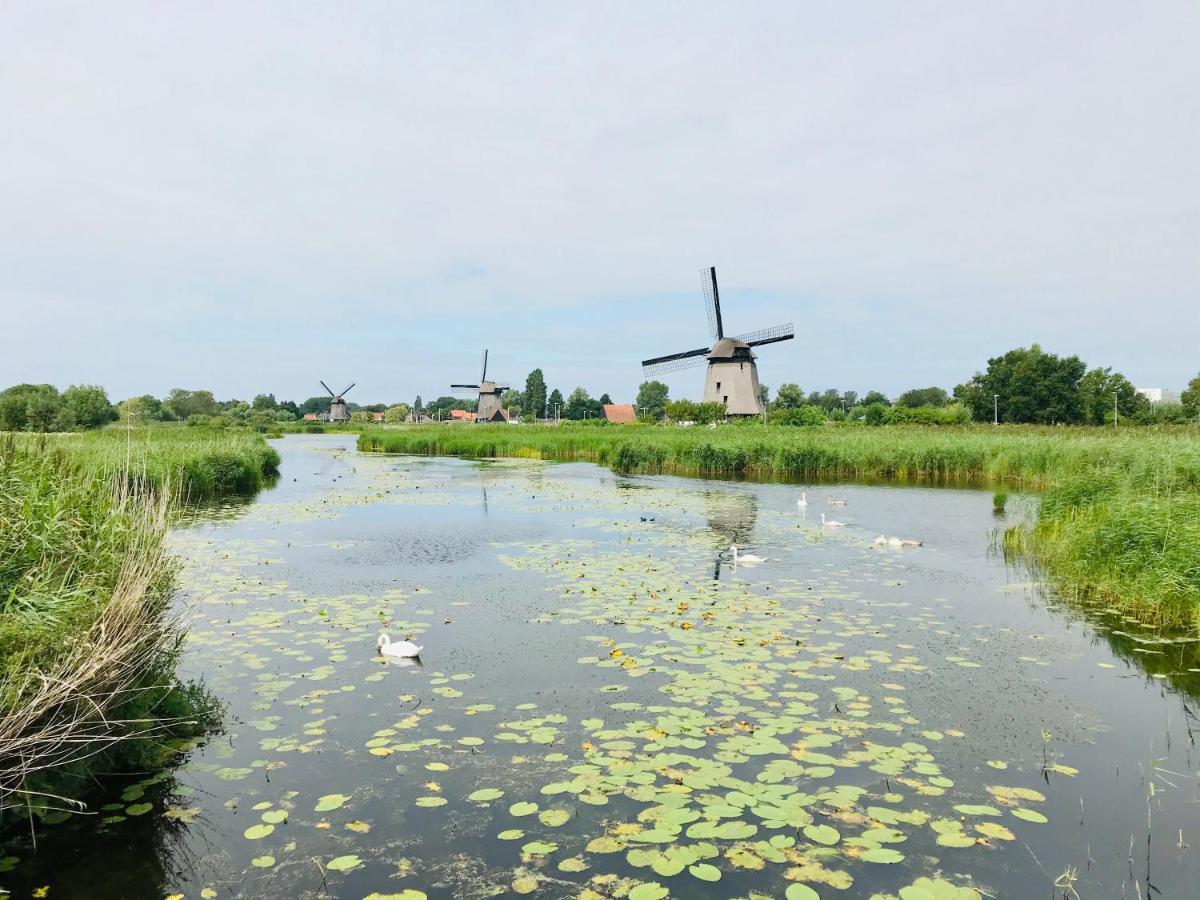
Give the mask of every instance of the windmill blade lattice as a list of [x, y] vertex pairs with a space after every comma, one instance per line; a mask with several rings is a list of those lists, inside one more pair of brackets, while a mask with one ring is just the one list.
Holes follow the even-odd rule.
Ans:
[[701, 270], [702, 291], [705, 299], [705, 306], [711, 339], [715, 340], [723, 339], [723, 322], [720, 308], [719, 291], [716, 278], [715, 267], [706, 267]]
[[794, 337], [793, 323], [785, 323], [737, 336], [735, 339], [746, 343], [753, 347], [781, 341], [788, 340]]
[[697, 348], [699, 349], [643, 361], [643, 374], [647, 376], [663, 374], [697, 366], [706, 363], [710, 348]]

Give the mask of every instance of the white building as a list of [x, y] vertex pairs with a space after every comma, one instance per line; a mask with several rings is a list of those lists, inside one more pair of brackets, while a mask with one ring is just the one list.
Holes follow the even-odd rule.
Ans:
[[1169, 404], [1180, 403], [1180, 395], [1176, 392], [1167, 389], [1159, 388], [1136, 388], [1136, 392], [1146, 398], [1152, 405]]

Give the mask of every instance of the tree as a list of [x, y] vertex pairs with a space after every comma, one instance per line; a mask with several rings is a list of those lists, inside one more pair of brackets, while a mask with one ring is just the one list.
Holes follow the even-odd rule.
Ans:
[[698, 403], [684, 399], [666, 403], [665, 411], [667, 416], [671, 421], [680, 422], [694, 422], [698, 424], [705, 424], [724, 420], [726, 413], [722, 403]]
[[546, 410], [547, 388], [541, 368], [535, 368], [526, 378], [521, 411], [523, 416], [533, 419], [546, 417]]
[[562, 393], [556, 388], [550, 394], [547, 401], [547, 416], [554, 416], [557, 410], [561, 415], [561, 410], [564, 404], [564, 399]]
[[502, 394], [501, 401], [502, 406], [510, 416], [520, 417], [524, 406], [524, 396], [521, 391], [513, 389], [509, 389]]
[[1081, 421], [1079, 382], [1086, 370], [1085, 364], [1076, 356], [1062, 357], [1044, 352], [1038, 344], [1026, 348], [1017, 348], [999, 357], [989, 359], [986, 371], [975, 375], [970, 381], [955, 388], [955, 397], [967, 406], [974, 420], [985, 422], [993, 419], [993, 400], [998, 394], [999, 420], [1010, 423], [1071, 424]]
[[69, 414], [57, 389], [50, 385], [18, 384], [0, 393], [0, 431], [52, 431], [67, 430], [71, 424]]
[[98, 385], [72, 385], [63, 393], [62, 398], [69, 419], [76, 427], [87, 428], [97, 428], [117, 418], [117, 413], [103, 388]]
[[612, 405], [613, 401], [611, 397], [608, 393], [603, 393], [600, 398], [598, 402], [602, 405]]
[[770, 390], [768, 386], [760, 383], [759, 388], [759, 394], [760, 400], [764, 408], [768, 407], [770, 403]]
[[301, 417], [306, 414], [313, 414], [325, 412], [329, 410], [331, 399], [328, 395], [311, 397], [302, 402], [297, 408], [297, 414]]
[[170, 391], [164, 403], [164, 407], [169, 410], [173, 417], [180, 420], [185, 420], [192, 415], [202, 415], [213, 416], [220, 412], [221, 408], [210, 391], [201, 390], [197, 391], [175, 388]]
[[883, 393], [876, 391], [869, 391], [861, 400], [862, 406], [869, 406], [874, 404], [878, 404], [886, 407], [890, 405], [890, 401]]
[[663, 417], [669, 394], [668, 386], [664, 382], [650, 380], [643, 382], [639, 387], [635, 402], [638, 414], [657, 420]]
[[278, 408], [278, 404], [273, 394], [257, 394], [251, 404], [254, 410], [263, 410], [272, 411]]
[[151, 395], [147, 394], [137, 397], [133, 397], [123, 401], [117, 407], [120, 419], [133, 423], [142, 423], [161, 420], [163, 413], [161, 401]]
[[1079, 382], [1080, 405], [1083, 424], [1100, 425], [1113, 422], [1114, 396], [1118, 415], [1131, 420], [1149, 411], [1149, 400], [1137, 392], [1133, 384], [1120, 373], [1115, 373], [1109, 368], [1094, 368], [1086, 373]]
[[404, 403], [400, 403], [389, 407], [384, 412], [384, 422], [392, 424], [405, 422], [410, 412], [410, 407]]
[[772, 409], [779, 410], [799, 408], [805, 404], [805, 396], [799, 385], [795, 383], [784, 383], [779, 387], [772, 405]]
[[594, 413], [595, 402], [583, 387], [577, 387], [567, 400], [562, 412], [563, 417], [574, 420], [579, 420], [587, 418]]
[[1198, 375], [1188, 383], [1188, 387], [1181, 393], [1180, 400], [1184, 411], [1189, 418], [1193, 418], [1200, 417], [1200, 375]]
[[896, 406], [914, 408], [926, 406], [943, 407], [949, 403], [950, 395], [943, 389], [939, 387], [927, 387], [929, 388], [911, 389], [901, 394], [895, 401]]
[[854, 407], [858, 404], [858, 395], [856, 391], [852, 390], [847, 390], [842, 395], [842, 404], [845, 409], [850, 409]]
[[412, 409], [415, 421], [419, 421], [424, 412], [421, 395], [417, 395], [413, 404]]

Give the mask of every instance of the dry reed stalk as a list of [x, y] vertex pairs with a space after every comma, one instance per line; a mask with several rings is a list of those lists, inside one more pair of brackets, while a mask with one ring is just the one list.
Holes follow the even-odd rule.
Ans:
[[[68, 654], [48, 670], [24, 674], [10, 695], [18, 698], [9, 709], [0, 710], [0, 810], [29, 804], [39, 793], [27, 786], [33, 776], [92, 757], [117, 743], [158, 732], [178, 722], [155, 719], [125, 719], [113, 716], [120, 706], [157, 687], [146, 682], [156, 663], [177, 646], [177, 619], [169, 613], [170, 592], [168, 588], [175, 564], [163, 548], [171, 508], [168, 490], [148, 492], [142, 486], [125, 484], [114, 488], [114, 506], [132, 514], [136, 536], [126, 552], [112, 595], [86, 633], [73, 640]], [[41, 800], [82, 808], [80, 802], [43, 793]], [[1, 696], [14, 685], [0, 685]]]

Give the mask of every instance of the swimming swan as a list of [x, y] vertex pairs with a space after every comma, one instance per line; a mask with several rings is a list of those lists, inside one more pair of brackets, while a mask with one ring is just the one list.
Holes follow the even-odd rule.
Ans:
[[888, 539], [881, 533], [874, 541], [874, 545], [879, 546], [883, 546], [888, 543]]
[[800, 507], [807, 507], [808, 503], [806, 493], [803, 491], [801, 497], [797, 501], [797, 505]]
[[845, 527], [845, 523], [834, 520], [827, 520], [825, 514], [821, 513], [821, 524], [825, 527]]
[[409, 641], [392, 642], [386, 632], [381, 632], [377, 640], [377, 651], [380, 655], [404, 658], [417, 658], [424, 648]]
[[744, 565], [752, 565], [767, 561], [766, 559], [752, 554], [740, 554], [737, 545], [733, 544], [730, 548], [733, 558], [733, 563], [735, 566], [740, 563]]

